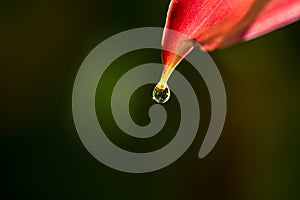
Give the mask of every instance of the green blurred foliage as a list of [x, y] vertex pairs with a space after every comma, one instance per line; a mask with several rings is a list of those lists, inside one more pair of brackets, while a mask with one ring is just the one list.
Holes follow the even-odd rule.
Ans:
[[[256, 199], [299, 199], [300, 177], [300, 162], [299, 158], [300, 146], [300, 95], [299, 91], [300, 83], [300, 23], [295, 23], [258, 39], [211, 53], [224, 79], [228, 100], [228, 110], [226, 122], [221, 138], [212, 152], [202, 160], [196, 157], [209, 121], [209, 98], [205, 85], [200, 77], [196, 77], [188, 63], [184, 62], [177, 68], [192, 82], [201, 103], [201, 115], [200, 130], [193, 144], [183, 156], [173, 164], [156, 172], [144, 174], [129, 174], [116, 171], [105, 166], [92, 157], [81, 143], [72, 120], [71, 100], [73, 83], [78, 69], [87, 54], [98, 44], [109, 36], [132, 28], [150, 26], [163, 27], [169, 0], [93, 1], [4, 1], [0, 2], [1, 28], [0, 34], [1, 42], [1, 111], [2, 117], [1, 146], [1, 199], [211, 199], [249, 200]], [[98, 117], [105, 108], [105, 103], [116, 78], [135, 64], [160, 61], [159, 52], [150, 50], [136, 53], [119, 59], [107, 72], [107, 80], [111, 85], [99, 88], [96, 96]], [[159, 134], [149, 141], [141, 141], [128, 138], [116, 129], [113, 122], [102, 122], [108, 129], [112, 129], [110, 139], [122, 146], [141, 152], [153, 148], [152, 144], [158, 148], [172, 139], [177, 117], [168, 122], [172, 126], [167, 129], [170, 134], [166, 136]], [[136, 92], [132, 98], [130, 106], [133, 118], [137, 123], [142, 125], [148, 122], [147, 108], [153, 103], [145, 100], [146, 91], [153, 87], [148, 85]], [[174, 97], [166, 108], [172, 116], [178, 116], [177, 101]], [[105, 110], [104, 115], [110, 118], [110, 112]]]

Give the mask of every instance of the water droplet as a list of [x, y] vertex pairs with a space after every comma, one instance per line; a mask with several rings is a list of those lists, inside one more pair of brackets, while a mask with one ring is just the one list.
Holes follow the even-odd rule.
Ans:
[[167, 84], [167, 82], [174, 69], [173, 67], [167, 66], [169, 67], [164, 67], [163, 73], [162, 74], [160, 80], [155, 87], [152, 94], [153, 96], [153, 100], [157, 101], [156, 102], [161, 104], [166, 102], [169, 100], [171, 93], [169, 88]]
[[153, 96], [153, 100], [157, 102], [158, 103], [162, 104], [168, 101], [170, 97], [171, 93], [169, 88], [166, 84], [163, 88], [161, 88], [157, 86], [154, 89], [152, 94]]

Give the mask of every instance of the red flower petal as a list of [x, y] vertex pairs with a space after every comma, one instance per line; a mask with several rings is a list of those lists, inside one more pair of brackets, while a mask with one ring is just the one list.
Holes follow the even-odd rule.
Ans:
[[[173, 36], [168, 29], [171, 29], [182, 33], [195, 40], [200, 43], [204, 51], [211, 51], [217, 48], [232, 44], [241, 40], [248, 40], [271, 31], [275, 29], [297, 20], [300, 18], [300, 0], [172, 0], [169, 9], [162, 44], [163, 48], [167, 46], [172, 48], [176, 53], [185, 41], [181, 38]], [[163, 60], [163, 64], [174, 67], [182, 58], [178, 58], [174, 59], [175, 55], [169, 52], [163, 51], [162, 54]], [[183, 55], [187, 54], [193, 47], [187, 46]]]
[[283, 26], [296, 21], [300, 19], [300, 0], [272, 0], [266, 5], [262, 11], [255, 19], [250, 25], [243, 35], [243, 39], [251, 39], [267, 33]]

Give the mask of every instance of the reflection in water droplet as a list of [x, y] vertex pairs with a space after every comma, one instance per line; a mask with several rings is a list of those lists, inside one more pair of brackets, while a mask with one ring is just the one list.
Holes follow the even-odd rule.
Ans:
[[164, 87], [160, 88], [159, 89], [158, 85], [154, 88], [153, 93], [153, 100], [154, 100], [158, 103], [162, 103], [160, 104], [167, 102], [169, 100], [171, 93], [169, 88], [166, 84]]

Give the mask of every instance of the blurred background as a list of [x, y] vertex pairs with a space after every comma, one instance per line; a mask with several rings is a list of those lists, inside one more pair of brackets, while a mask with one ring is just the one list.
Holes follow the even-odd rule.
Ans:
[[[0, 85], [1, 91], [1, 127], [0, 140], [1, 180], [0, 199], [200, 199], [211, 200], [228, 199], [233, 200], [274, 199], [299, 199], [300, 179], [300, 55], [300, 23], [298, 22], [252, 41], [210, 53], [221, 72], [227, 92], [228, 108], [226, 123], [220, 139], [211, 153], [203, 159], [198, 159], [197, 155], [209, 121], [209, 98], [205, 85], [201, 79], [194, 76], [193, 69], [184, 61], [178, 68], [193, 84], [201, 103], [201, 119], [199, 132], [193, 144], [184, 155], [171, 165], [158, 171], [144, 174], [130, 174], [117, 171], [105, 166], [90, 155], [80, 141], [73, 122], [71, 105], [72, 101], [72, 89], [76, 74], [82, 62], [89, 52], [102, 41], [115, 34], [133, 28], [150, 26], [163, 27], [169, 0], [91, 1], [41, 1], [30, 0], [26, 1], [0, 1], [1, 26], [0, 37], [1, 51], [0, 55], [1, 61]], [[144, 152], [160, 148], [173, 138], [178, 118], [178, 103], [175, 97], [165, 106], [169, 114], [166, 131], [169, 135], [160, 133], [152, 139], [142, 141], [125, 136], [116, 128], [107, 105], [109, 93], [118, 77], [135, 65], [150, 62], [160, 62], [160, 52], [156, 50], [142, 50], [120, 57], [106, 72], [107, 77], [99, 81], [99, 86], [107, 83], [107, 87], [99, 87], [96, 96], [96, 105], [98, 117], [105, 116], [105, 121], [101, 122], [110, 132], [108, 137], [120, 146], [138, 152]], [[143, 86], [133, 95], [130, 106], [133, 120], [142, 125], [148, 122], [147, 114], [149, 105], [153, 104], [150, 96], [153, 85]]]

